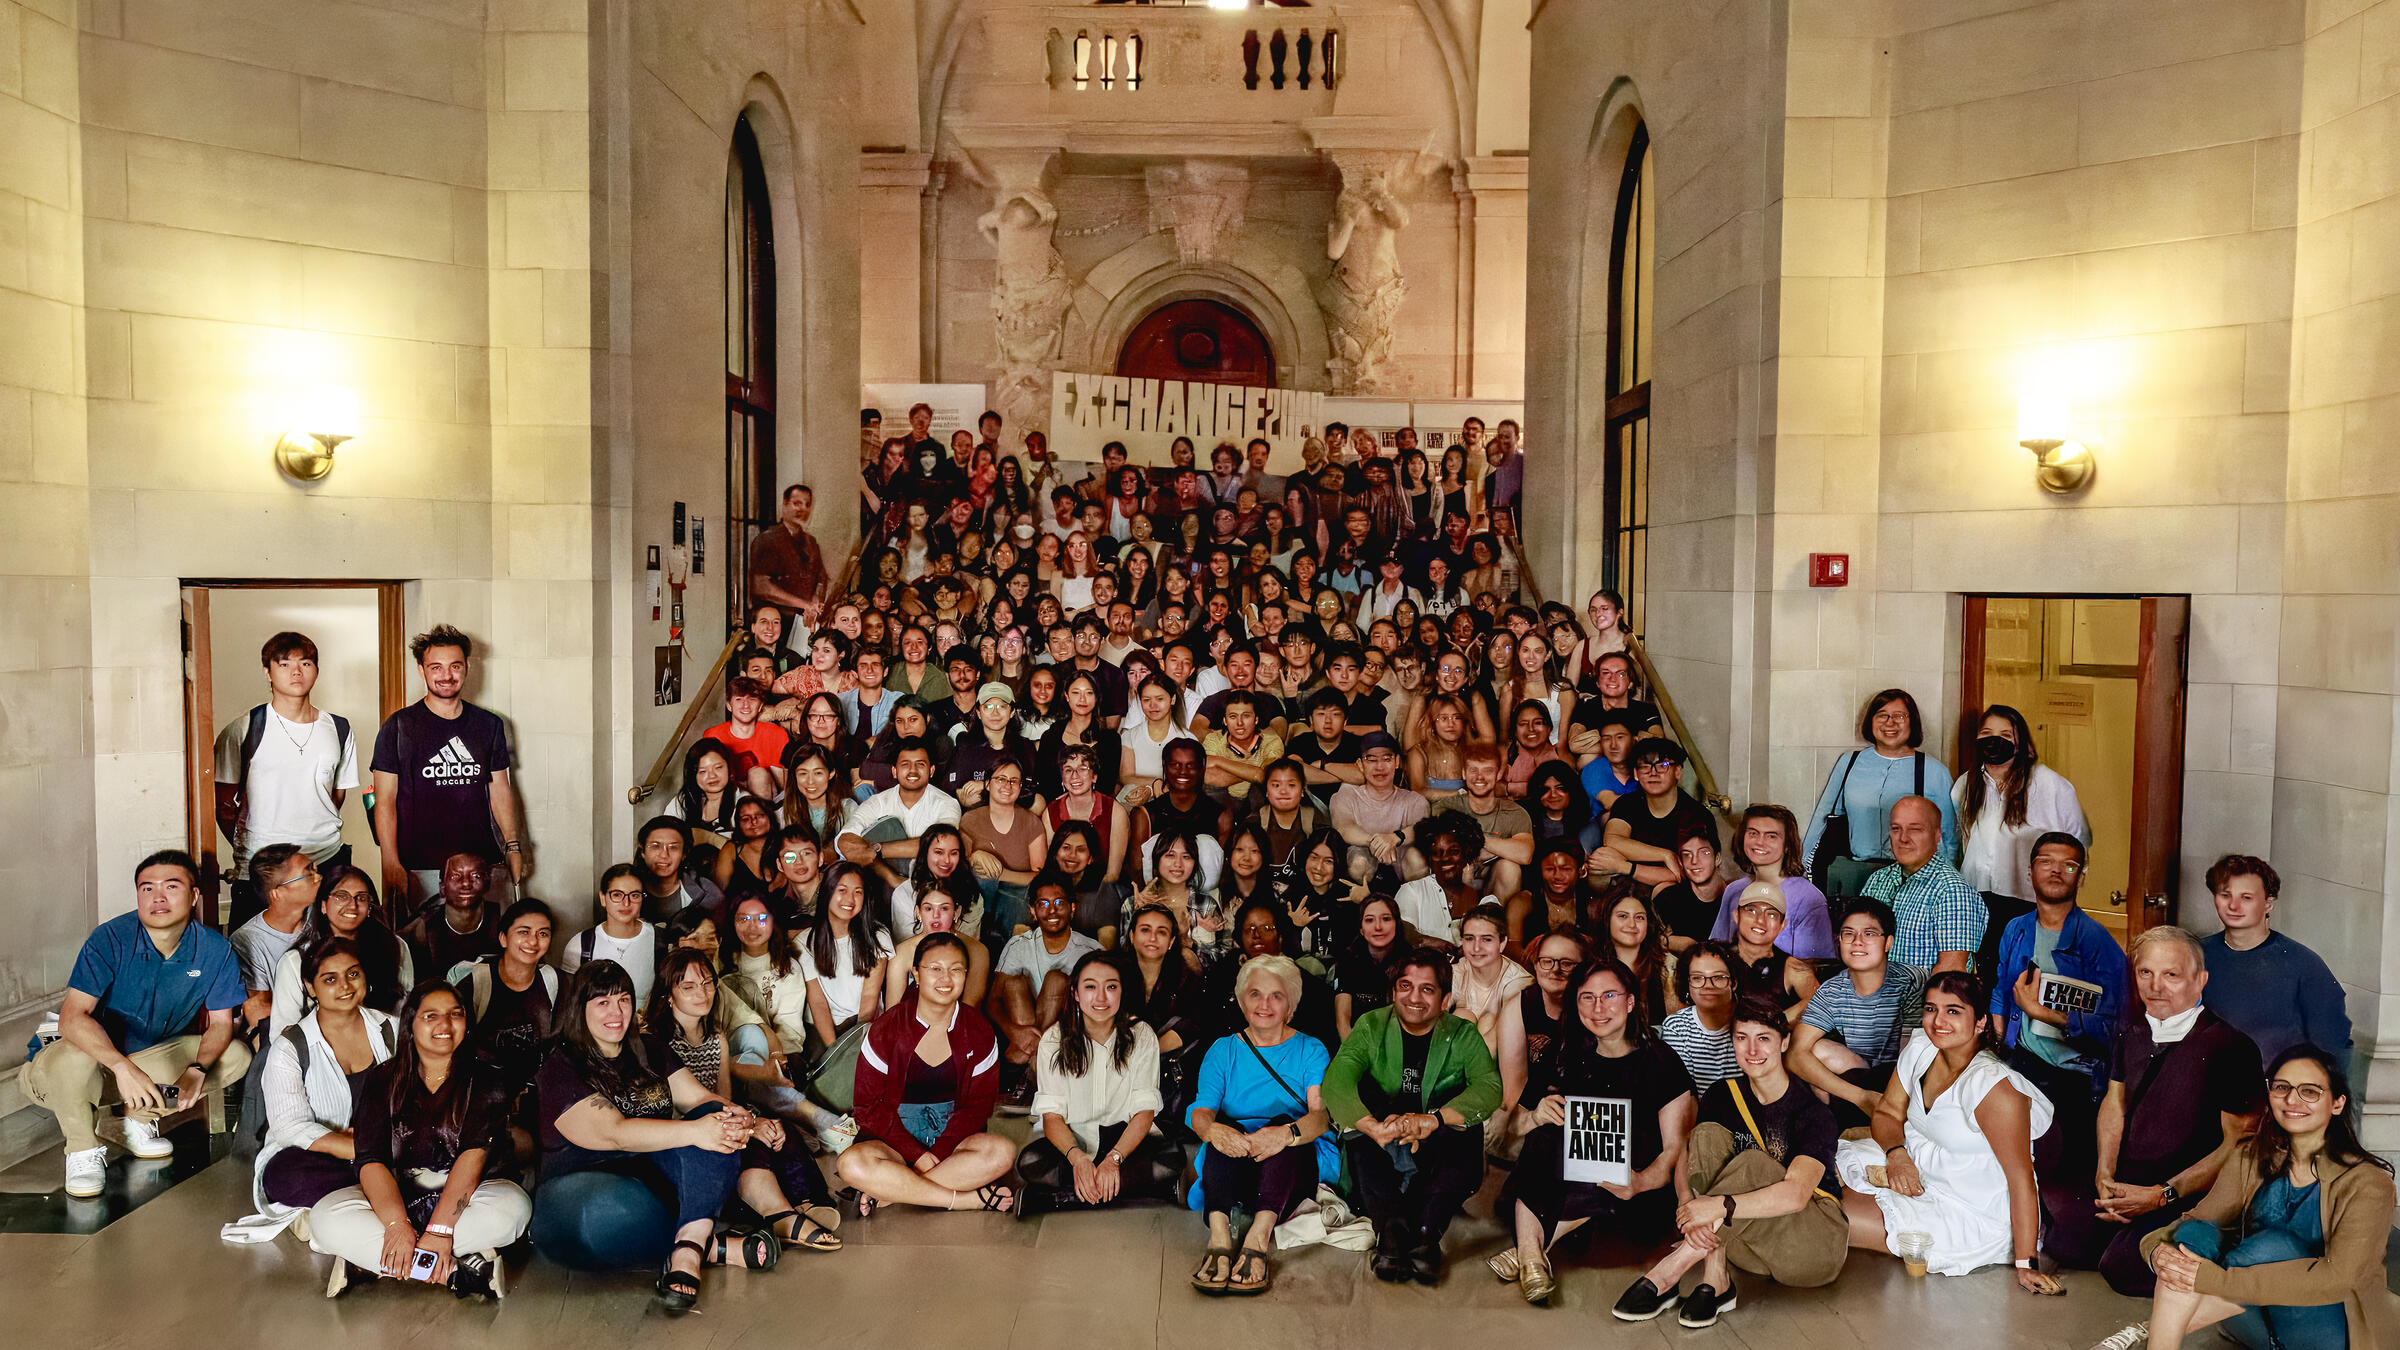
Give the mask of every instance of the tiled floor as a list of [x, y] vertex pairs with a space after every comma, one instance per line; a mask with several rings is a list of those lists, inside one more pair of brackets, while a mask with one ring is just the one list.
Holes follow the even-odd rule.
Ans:
[[1630, 1327], [1605, 1314], [1638, 1265], [1636, 1254], [1604, 1242], [1570, 1256], [1551, 1307], [1531, 1308], [1483, 1269], [1480, 1257], [1499, 1245], [1489, 1187], [1450, 1234], [1454, 1267], [1438, 1289], [1378, 1285], [1361, 1255], [1316, 1247], [1283, 1256], [1275, 1291], [1252, 1300], [1203, 1299], [1186, 1284], [1202, 1232], [1196, 1217], [1169, 1210], [1019, 1220], [897, 1211], [843, 1225], [848, 1249], [834, 1254], [789, 1253], [775, 1273], [709, 1272], [700, 1312], [671, 1321], [656, 1309], [645, 1275], [574, 1275], [537, 1260], [516, 1270], [511, 1295], [498, 1309], [384, 1281], [329, 1303], [321, 1297], [327, 1263], [289, 1236], [265, 1248], [221, 1243], [216, 1226], [247, 1211], [246, 1174], [222, 1162], [88, 1235], [0, 1233], [0, 1344], [29, 1347], [212, 1344], [380, 1346], [506, 1346], [513, 1350], [623, 1345], [639, 1334], [647, 1347], [1024, 1347], [1302, 1347], [1344, 1343], [1390, 1350], [1487, 1344], [1635, 1347], [1672, 1344], [1792, 1350], [1895, 1346], [2081, 1350], [2145, 1311], [2087, 1274], [2072, 1275], [2067, 1297], [2047, 1300], [2019, 1293], [2003, 1269], [1956, 1279], [1910, 1280], [1892, 1259], [1858, 1253], [1837, 1285], [1820, 1291], [1745, 1285], [1742, 1307], [1714, 1329], [1687, 1333], [1669, 1318]]

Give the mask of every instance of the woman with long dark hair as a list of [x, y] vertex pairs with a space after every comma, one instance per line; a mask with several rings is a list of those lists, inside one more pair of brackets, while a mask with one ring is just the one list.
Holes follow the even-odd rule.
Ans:
[[775, 868], [772, 850], [778, 830], [773, 808], [766, 802], [752, 797], [737, 804], [733, 833], [720, 849], [712, 866], [713, 879], [726, 896], [767, 893]]
[[678, 792], [664, 804], [663, 813], [684, 820], [693, 830], [729, 836], [734, 832], [735, 806], [749, 795], [735, 784], [732, 752], [722, 741], [706, 736], [693, 744], [686, 752], [682, 784]]
[[1593, 905], [1596, 927], [1609, 951], [1634, 974], [1643, 1014], [1649, 1025], [1658, 1026], [1668, 1017], [1673, 990], [1673, 961], [1667, 950], [1665, 929], [1649, 897], [1629, 879], [1614, 876]]
[[1932, 1245], [1914, 1256], [1935, 1274], [1958, 1275], [2014, 1258], [2018, 1286], [2037, 1295], [2061, 1293], [2059, 1282], [2033, 1268], [2042, 1224], [2032, 1144], [2051, 1127], [2052, 1104], [2030, 1080], [2006, 1064], [1983, 1008], [1987, 999], [1977, 977], [1961, 970], [1934, 975], [1923, 992], [1923, 1025], [1906, 1043], [1871, 1122], [1872, 1140], [1845, 1140], [1835, 1158], [1853, 1247], [1892, 1251], [1895, 1234], [1926, 1233]]
[[1951, 788], [1959, 836], [1959, 871], [1976, 890], [2032, 902], [2031, 859], [2034, 843], [2042, 834], [2054, 831], [2076, 836], [2088, 849], [2092, 836], [2072, 783], [2040, 761], [2029, 724], [2017, 708], [1995, 703], [1982, 712], [1974, 745], [1976, 766], [1960, 775]]
[[793, 741], [782, 760], [788, 772], [789, 788], [784, 804], [786, 821], [793, 829], [804, 829], [817, 841], [837, 839], [856, 807], [855, 787], [847, 764], [822, 744]]
[[[456, 1293], [497, 1299], [504, 1294], [504, 1274], [497, 1252], [524, 1234], [533, 1206], [521, 1188], [495, 1175], [511, 1162], [506, 1088], [471, 1052], [468, 1012], [455, 989], [430, 980], [414, 989], [399, 1014], [400, 1043], [395, 1054], [352, 1078], [352, 1141], [358, 1184], [325, 1195], [310, 1212], [311, 1247], [336, 1258], [326, 1293], [337, 1296], [354, 1278], [407, 1278], [420, 1252], [435, 1257], [427, 1280], [448, 1284]], [[617, 973], [630, 999], [630, 982]]]
[[1069, 973], [1073, 1011], [1043, 1033], [1035, 1054], [1036, 1087], [1030, 1111], [1040, 1133], [1017, 1156], [1024, 1187], [1021, 1214], [1134, 1201], [1170, 1202], [1181, 1153], [1150, 1130], [1162, 1108], [1160, 1051], [1155, 1031], [1125, 1010], [1126, 975], [1117, 960], [1105, 952], [1088, 952]]
[[[671, 950], [661, 966], [643, 1026], [705, 1089], [730, 1102], [736, 1098], [736, 1065], [732, 1042], [737, 1017], [748, 1016], [729, 992], [722, 995], [709, 953], [697, 946]], [[789, 1134], [774, 1148], [755, 1138], [744, 1145], [743, 1168], [770, 1170], [788, 1194], [800, 1196], [800, 1204], [760, 1209], [760, 1216], [781, 1241], [819, 1251], [838, 1250], [842, 1244], [835, 1232], [840, 1219], [823, 1176], [796, 1135]]]
[[884, 1203], [903, 1203], [934, 1209], [1008, 1212], [1015, 1205], [1015, 1190], [1002, 1180], [1014, 1164], [1016, 1147], [986, 1129], [997, 1096], [1000, 1044], [990, 1021], [962, 1000], [968, 969], [966, 948], [956, 933], [926, 933], [913, 950], [916, 988], [873, 1022], [859, 1050], [854, 1090], [860, 1138], [839, 1156], [839, 1174], [859, 1193], [862, 1218]]
[[1537, 840], [1531, 865], [1524, 870], [1530, 885], [1504, 902], [1511, 930], [1510, 955], [1528, 960], [1542, 937], [1552, 932], [1582, 932], [1593, 919], [1593, 892], [1584, 879], [1585, 852], [1578, 839], [1561, 834]]
[[[558, 1014], [556, 1047], [537, 1076], [544, 1155], [541, 1201], [535, 1217], [537, 1247], [569, 1268], [604, 1268], [642, 1263], [665, 1245], [668, 1255], [655, 1289], [669, 1312], [687, 1311], [697, 1303], [702, 1265], [737, 1263], [749, 1269], [771, 1269], [780, 1259], [781, 1241], [765, 1229], [736, 1237], [718, 1228], [718, 1215], [736, 1192], [762, 1213], [791, 1208], [772, 1170], [744, 1167], [742, 1151], [754, 1139], [774, 1149], [782, 1141], [782, 1123], [732, 1105], [702, 1085], [662, 1044], [638, 1031], [631, 978], [615, 962], [602, 960], [579, 969]], [[670, 1232], [658, 1232], [643, 1213], [671, 1196]]]
[[2395, 1210], [2393, 1167], [2358, 1142], [2348, 1074], [2334, 1055], [2305, 1043], [2282, 1052], [2267, 1069], [2267, 1110], [2258, 1127], [2222, 1168], [2210, 1190], [2182, 1221], [2146, 1237], [2142, 1250], [2159, 1277], [2151, 1319], [2102, 1341], [2100, 1350], [2128, 1350], [2147, 1341], [2163, 1348], [2181, 1345], [2186, 1334], [2214, 1324], [2245, 1346], [2337, 1349], [2394, 1344], [2382, 1254]]
[[872, 1021], [881, 1010], [884, 964], [893, 949], [890, 935], [875, 920], [872, 898], [877, 890], [870, 871], [845, 860], [827, 869], [821, 891], [822, 900], [810, 929], [803, 964], [808, 982], [809, 1019], [820, 1044], [829, 1048], [853, 1021]]
[[364, 1006], [368, 985], [355, 943], [347, 937], [323, 938], [304, 949], [301, 972], [313, 1008], [292, 1025], [269, 1039], [258, 1083], [265, 1103], [266, 1134], [255, 1163], [253, 1191], [256, 1215], [231, 1229], [246, 1241], [267, 1241], [329, 1193], [352, 1185], [355, 1179], [350, 1076], [389, 1058], [398, 1047], [398, 1023], [390, 1013]]
[[[1545, 1055], [1535, 1063], [1519, 1101], [1532, 1103], [1532, 1125], [1506, 1191], [1517, 1243], [1488, 1262], [1499, 1279], [1518, 1282], [1527, 1303], [1545, 1302], [1557, 1284], [1546, 1254], [1557, 1239], [1595, 1218], [1610, 1219], [1618, 1234], [1638, 1243], [1654, 1240], [1670, 1229], [1676, 1197], [1675, 1170], [1697, 1111], [1691, 1083], [1675, 1053], [1642, 1026], [1633, 976], [1613, 955], [1586, 960], [1568, 979], [1568, 1013]], [[1618, 1186], [1564, 1179], [1566, 1100], [1569, 1096], [1613, 1098], [1629, 1102], [1628, 1181]]]
[[[1531, 769], [1521, 800], [1532, 821], [1536, 843], [1553, 838], [1572, 839], [1587, 856], [1603, 843], [1603, 826], [1594, 813], [1580, 778], [1570, 761], [1548, 758]], [[1541, 707], [1538, 703], [1520, 704], [1520, 718]]]
[[325, 875], [314, 903], [302, 916], [301, 928], [291, 948], [277, 962], [273, 979], [270, 1036], [277, 1036], [301, 1019], [311, 1005], [310, 985], [303, 968], [306, 951], [335, 936], [352, 941], [367, 984], [362, 1006], [387, 1013], [396, 1012], [414, 985], [413, 953], [384, 918], [373, 880], [361, 868], [340, 864]]

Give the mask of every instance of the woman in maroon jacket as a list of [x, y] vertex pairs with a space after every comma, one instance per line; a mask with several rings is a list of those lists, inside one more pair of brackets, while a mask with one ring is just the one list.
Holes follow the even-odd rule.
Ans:
[[996, 1098], [1000, 1049], [993, 1027], [979, 1012], [961, 1002], [968, 971], [968, 951], [953, 933], [924, 934], [914, 952], [915, 991], [875, 1020], [859, 1050], [855, 1076], [854, 1113], [861, 1136], [840, 1155], [838, 1169], [845, 1182], [859, 1192], [862, 1218], [884, 1203], [1006, 1212], [1016, 1203], [1014, 1189], [998, 1182], [1015, 1164], [1015, 1145], [985, 1130]]

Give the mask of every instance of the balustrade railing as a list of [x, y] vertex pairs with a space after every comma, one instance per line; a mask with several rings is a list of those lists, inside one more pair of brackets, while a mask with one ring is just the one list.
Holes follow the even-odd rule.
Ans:
[[[1340, 29], [1249, 25], [1235, 37], [1230, 26], [1201, 18], [1206, 28], [1166, 25], [1185, 46], [1198, 39], [1204, 69], [1169, 83], [1218, 83], [1235, 70], [1245, 91], [1334, 90], [1339, 86], [1344, 52]], [[1049, 28], [1043, 46], [1048, 85], [1054, 90], [1129, 93], [1157, 84], [1153, 45], [1139, 26], [1132, 23]], [[1157, 37], [1166, 14], [1153, 13], [1142, 19]]]

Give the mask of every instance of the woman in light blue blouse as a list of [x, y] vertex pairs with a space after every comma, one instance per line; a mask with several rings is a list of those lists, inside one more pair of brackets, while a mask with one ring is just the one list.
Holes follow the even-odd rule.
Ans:
[[[1192, 1281], [1203, 1294], [1263, 1294], [1272, 1282], [1268, 1258], [1275, 1224], [1301, 1202], [1314, 1197], [1319, 1179], [1338, 1176], [1340, 1161], [1320, 1087], [1331, 1055], [1320, 1040], [1295, 1032], [1290, 1022], [1304, 991], [1299, 969], [1289, 958], [1273, 955], [1250, 958], [1238, 973], [1234, 989], [1246, 1023], [1240, 1031], [1215, 1041], [1204, 1056], [1187, 1122], [1203, 1144], [1190, 1200], [1207, 1214], [1210, 1242]], [[1254, 1217], [1237, 1252], [1230, 1220], [1236, 1208]]]
[[1843, 755], [1834, 765], [1809, 818], [1803, 849], [1812, 880], [1818, 875], [1817, 858], [1829, 815], [1839, 810], [1848, 822], [1848, 856], [1833, 861], [1824, 869], [1822, 888], [1829, 898], [1860, 895], [1868, 877], [1890, 862], [1888, 840], [1890, 808], [1904, 796], [1923, 795], [1935, 801], [1941, 811], [1942, 833], [1939, 856], [1951, 860], [1957, 856], [1958, 832], [1949, 771], [1938, 759], [1922, 752], [1923, 721], [1914, 697], [1900, 688], [1887, 688], [1869, 697], [1860, 721], [1860, 736], [1868, 745]]

